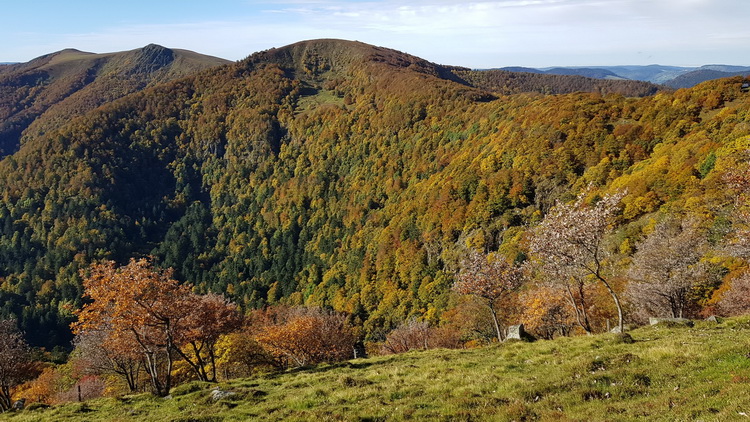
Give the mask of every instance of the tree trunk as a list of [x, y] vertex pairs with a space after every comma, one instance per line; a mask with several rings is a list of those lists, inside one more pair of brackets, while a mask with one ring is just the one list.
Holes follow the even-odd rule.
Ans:
[[9, 386], [3, 385], [0, 389], [0, 409], [4, 412], [10, 409], [11, 405], [10, 397], [10, 390]]
[[591, 331], [590, 326], [586, 312], [584, 302], [580, 309], [578, 305], [568, 283], [566, 283], [566, 291], [568, 295], [569, 302], [574, 309], [577, 323], [583, 329], [587, 335], [592, 335]]
[[200, 349], [193, 343], [191, 343], [192, 348], [196, 358], [195, 362], [184, 352], [179, 348], [174, 348], [178, 354], [193, 370], [198, 377], [199, 380], [208, 382], [209, 380], [205, 368], [205, 364], [200, 357]]
[[502, 342], [503, 341], [501, 332], [499, 324], [496, 309], [495, 311], [492, 301], [489, 305], [489, 306], [493, 320], [498, 342]]
[[618, 315], [618, 327], [620, 333], [624, 333], [624, 329], [623, 312], [621, 304], [617, 295], [615, 291], [611, 287], [609, 283], [602, 277], [598, 274], [595, 274], [597, 278], [605, 287], [613, 299], [617, 309]]

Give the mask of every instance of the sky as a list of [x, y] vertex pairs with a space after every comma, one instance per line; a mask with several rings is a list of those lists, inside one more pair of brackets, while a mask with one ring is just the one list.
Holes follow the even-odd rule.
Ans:
[[684, 66], [711, 64], [750, 65], [750, 0], [420, 0], [406, 1], [384, 0], [209, 0], [34, 0], [28, 1], [0, 0], [0, 62], [24, 62], [45, 54], [67, 48], [100, 53], [129, 50], [153, 43], [172, 48], [181, 48], [237, 61], [257, 51], [315, 38], [336, 38], [360, 41], [403, 51], [437, 63], [478, 68], [513, 66], [545, 67], [551, 66], [636, 65], [658, 64]]

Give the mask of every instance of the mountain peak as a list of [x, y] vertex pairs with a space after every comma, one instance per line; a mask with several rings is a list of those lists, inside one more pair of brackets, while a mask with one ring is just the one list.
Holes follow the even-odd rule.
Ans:
[[128, 73], [133, 74], [147, 74], [167, 66], [175, 60], [175, 54], [173, 50], [156, 44], [148, 44], [147, 46], [133, 51], [135, 60], [132, 67]]

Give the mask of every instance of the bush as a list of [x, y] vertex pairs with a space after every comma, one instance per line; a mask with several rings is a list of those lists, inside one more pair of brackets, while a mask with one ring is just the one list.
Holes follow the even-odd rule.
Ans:
[[326, 311], [319, 308], [291, 308], [279, 316], [276, 322], [263, 327], [256, 336], [256, 340], [267, 350], [279, 360], [284, 361], [287, 366], [301, 366], [325, 362], [333, 362], [353, 358], [353, 350], [358, 339], [354, 328], [348, 323], [345, 315], [340, 313]]

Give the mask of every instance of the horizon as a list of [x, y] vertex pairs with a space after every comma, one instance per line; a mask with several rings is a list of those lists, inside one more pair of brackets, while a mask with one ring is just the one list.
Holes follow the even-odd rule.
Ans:
[[407, 52], [436, 63], [474, 68], [494, 68], [510, 66], [534, 67], [609, 66], [605, 63], [629, 63], [635, 67], [659, 63], [666, 66], [697, 67], [709, 63], [750, 64], [736, 62], [750, 37], [744, 18], [750, 14], [750, 2], [739, 0], [481, 0], [467, 2], [456, 0], [415, 0], [407, 3], [391, 0], [219, 0], [210, 3], [185, 4], [177, 0], [152, 1], [132, 0], [126, 3], [106, 4], [89, 0], [73, 0], [63, 3], [49, 0], [32, 3], [13, 3], [5, 6], [5, 23], [0, 29], [0, 62], [27, 62], [37, 57], [67, 48], [103, 53], [132, 50], [153, 43], [177, 49], [184, 49], [236, 61], [256, 52], [308, 39], [333, 38], [354, 40]]
[[[649, 67], [653, 66], [664, 67], [671, 67], [687, 69], [698, 69], [702, 67], [713, 66], [727, 66], [750, 67], [750, 65], [746, 65], [741, 63], [707, 63], [692, 65], [682, 65], [658, 63], [640, 64], [614, 64], [562, 65], [549, 65], [532, 66], [513, 64], [509, 64], [501, 66], [485, 67], [472, 67], [457, 63], [439, 63], [424, 57], [419, 57], [440, 65], [469, 67], [473, 70], [501, 70], [505, 68], [526, 68], [544, 71], [557, 68], [578, 69], [591, 68], [589, 69], [624, 67]], [[224, 57], [211, 55], [201, 51], [193, 50], [177, 47], [166, 46], [156, 43], [147, 43], [147, 44], [127, 50], [107, 51], [89, 51], [71, 46], [65, 47], [59, 50], [47, 52], [26, 61], [9, 61], [0, 59], [0, 65], [6, 65], [23, 64], [47, 55], [61, 52], [67, 50], [75, 50], [82, 53], [95, 54], [105, 54], [120, 53], [140, 49], [152, 44], [173, 50], [185, 50], [200, 54], [211, 56], [230, 61], [238, 61], [263, 50], [258, 50], [250, 53], [240, 59], [235, 60]], [[269, 47], [272, 48], [283, 48], [299, 42], [313, 41], [313, 39], [297, 41], [283, 46]], [[385, 45], [374, 45], [378, 47], [393, 48]], [[360, 41], [358, 40], [335, 39], [343, 41]], [[402, 53], [412, 54], [407, 51], [401, 51]]]

